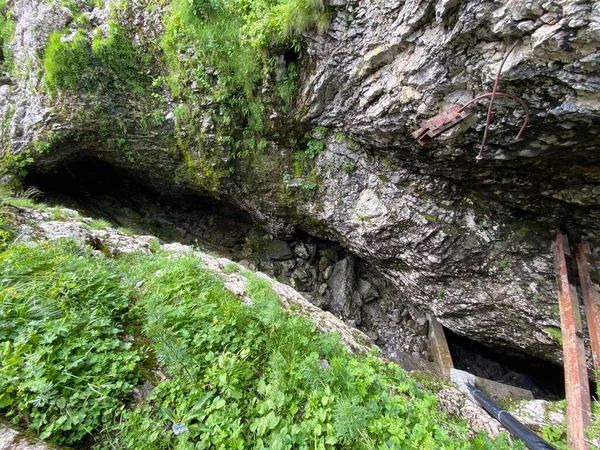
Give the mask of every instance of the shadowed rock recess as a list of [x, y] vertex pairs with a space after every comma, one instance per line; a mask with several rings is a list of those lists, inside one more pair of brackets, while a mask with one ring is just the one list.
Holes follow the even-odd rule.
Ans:
[[[177, 91], [166, 79], [174, 73], [167, 61], [185, 64], [198, 58], [198, 49], [184, 48], [171, 60], [163, 38], [170, 7], [139, 0], [124, 5], [106, 1], [102, 9], [74, 1], [71, 10], [57, 2], [18, 0], [12, 6], [17, 26], [11, 46], [13, 85], [0, 86], [3, 164], [13, 183], [26, 174], [53, 173], [88, 156], [106, 162], [166, 194], [205, 196], [246, 213], [252, 221], [276, 237], [290, 237], [299, 229], [317, 239], [338, 243], [344, 253], [363, 262], [391, 286], [399, 312], [408, 307], [435, 314], [443, 325], [454, 332], [497, 349], [509, 349], [559, 363], [562, 351], [551, 330], [560, 326], [549, 238], [558, 225], [598, 246], [600, 225], [599, 76], [600, 4], [575, 0], [437, 1], [329, 1], [327, 8], [331, 21], [326, 32], [306, 31], [295, 47], [272, 45], [265, 49], [274, 62], [254, 87], [262, 120], [260, 127], [243, 115], [224, 118], [223, 101], [194, 79], [195, 73], [181, 74]], [[117, 23], [142, 63], [133, 83], [121, 74], [93, 77], [94, 57], [83, 89], [64, 88], [50, 94], [42, 58], [52, 33], [61, 32], [66, 41], [109, 31]], [[458, 102], [462, 103], [490, 90], [500, 61], [515, 40], [519, 43], [503, 68], [500, 89], [525, 99], [531, 110], [531, 121], [521, 142], [512, 142], [523, 118], [521, 109], [498, 98], [483, 162], [475, 163], [488, 105], [482, 101], [467, 120], [422, 148], [410, 135], [422, 122]], [[348, 320], [358, 320], [355, 307], [332, 296], [328, 308]], [[272, 94], [285, 76], [295, 84], [293, 97], [283, 102]], [[356, 272], [351, 259], [331, 270]], [[198, 64], [204, 72], [218, 80], [216, 69]], [[355, 282], [367, 298], [368, 288], [359, 277]]]

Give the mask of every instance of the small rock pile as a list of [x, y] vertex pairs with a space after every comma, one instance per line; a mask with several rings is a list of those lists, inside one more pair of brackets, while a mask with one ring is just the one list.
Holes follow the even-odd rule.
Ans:
[[413, 358], [428, 359], [428, 323], [425, 315], [399, 300], [393, 288], [371, 268], [362, 261], [334, 244], [310, 237], [298, 238], [289, 241], [276, 239], [268, 235], [254, 235], [246, 239], [246, 244], [236, 246], [233, 250], [233, 259], [250, 270], [258, 270], [299, 291], [317, 307], [331, 312], [351, 326], [361, 329], [381, 348], [387, 358], [397, 359], [403, 354], [410, 354]]

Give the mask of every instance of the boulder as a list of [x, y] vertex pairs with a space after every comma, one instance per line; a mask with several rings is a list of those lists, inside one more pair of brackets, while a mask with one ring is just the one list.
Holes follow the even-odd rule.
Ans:
[[268, 244], [266, 249], [268, 257], [274, 260], [278, 261], [282, 261], [291, 259], [294, 255], [287, 242], [279, 240], [273, 240]]
[[327, 283], [331, 293], [331, 300], [329, 304], [329, 310], [334, 314], [344, 320], [356, 320], [360, 318], [360, 297], [356, 297], [356, 282], [355, 263], [353, 257], [347, 257], [335, 264]]

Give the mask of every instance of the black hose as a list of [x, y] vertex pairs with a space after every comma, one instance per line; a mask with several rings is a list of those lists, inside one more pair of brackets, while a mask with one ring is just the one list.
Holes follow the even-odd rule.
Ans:
[[526, 446], [531, 450], [556, 450], [556, 448], [540, 437], [527, 427], [521, 423], [513, 416], [508, 412], [502, 408], [480, 390], [467, 382], [466, 385], [474, 399], [493, 417], [497, 420], [516, 437], [523, 441]]

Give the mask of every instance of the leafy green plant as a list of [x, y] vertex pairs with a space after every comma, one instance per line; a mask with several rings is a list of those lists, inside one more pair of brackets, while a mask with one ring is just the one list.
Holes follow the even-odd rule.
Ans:
[[90, 258], [89, 253], [68, 242], [34, 246], [17, 243], [0, 256], [0, 307], [2, 320], [0, 330], [0, 411], [12, 422], [37, 431], [41, 438], [67, 443], [78, 442], [103, 423], [110, 422], [136, 381], [133, 372], [140, 355], [131, 349], [131, 344], [121, 341], [121, 330], [116, 320], [127, 305], [129, 292], [121, 284], [106, 261]]
[[91, 46], [94, 55], [102, 62], [104, 67], [112, 74], [114, 78], [134, 89], [142, 89], [139, 83], [141, 62], [139, 61], [128, 37], [123, 29], [118, 22], [113, 21], [109, 21], [108, 28], [106, 36], [103, 35], [103, 31], [99, 28], [95, 30]]
[[6, 249], [9, 244], [13, 239], [15, 235], [15, 231], [11, 226], [9, 219], [6, 215], [0, 215], [0, 251]]
[[325, 141], [318, 139], [310, 139], [307, 144], [306, 150], [304, 152], [307, 158], [312, 159], [316, 158], [321, 152], [325, 149], [326, 145]]
[[68, 40], [64, 40], [66, 39], [63, 33], [57, 32], [51, 35], [45, 51], [43, 60], [44, 70], [44, 82], [49, 92], [53, 94], [62, 89], [77, 89], [83, 87], [85, 70], [89, 67], [91, 59], [91, 48], [88, 39], [84, 30], [80, 29]]

